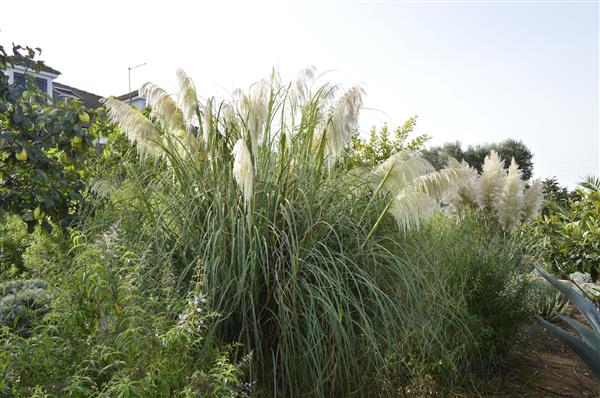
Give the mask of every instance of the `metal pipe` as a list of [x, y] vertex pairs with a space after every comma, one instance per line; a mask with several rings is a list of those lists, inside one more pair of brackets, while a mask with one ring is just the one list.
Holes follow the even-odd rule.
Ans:
[[131, 105], [131, 70], [138, 68], [142, 66], [146, 65], [146, 62], [143, 63], [132, 67], [128, 67], [128, 104]]

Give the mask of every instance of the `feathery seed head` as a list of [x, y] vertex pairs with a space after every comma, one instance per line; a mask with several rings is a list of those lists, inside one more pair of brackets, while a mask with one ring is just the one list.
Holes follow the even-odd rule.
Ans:
[[244, 199], [247, 204], [250, 203], [253, 193], [253, 184], [254, 176], [253, 165], [251, 155], [245, 143], [244, 139], [239, 139], [235, 144], [232, 151], [232, 154], [234, 158], [233, 165], [233, 175], [239, 188], [242, 192]]
[[541, 179], [537, 179], [532, 182], [530, 187], [525, 191], [524, 195], [523, 218], [523, 222], [528, 222], [534, 218], [541, 208], [543, 200], [543, 187]]
[[413, 182], [414, 179], [420, 176], [431, 172], [435, 170], [433, 166], [428, 161], [421, 157], [417, 156], [411, 157], [409, 153], [405, 151], [400, 151], [390, 157], [377, 166], [373, 173], [373, 179], [376, 186], [383, 182], [382, 189], [383, 194], [391, 192], [395, 194]]
[[195, 87], [192, 81], [182, 69], [177, 69], [177, 75], [179, 88], [178, 95], [178, 105], [182, 112], [183, 118], [188, 132], [192, 132], [192, 128], [195, 123], [197, 123], [197, 116], [199, 107], [197, 95]]
[[491, 211], [494, 209], [502, 191], [506, 174], [502, 161], [496, 152], [492, 150], [489, 155], [485, 158], [482, 168], [482, 172], [476, 184], [476, 191], [477, 201], [480, 208]]
[[139, 90], [141, 96], [145, 98], [153, 116], [157, 117], [163, 128], [167, 134], [176, 135], [176, 132], [182, 129], [185, 129], [183, 114], [177, 106], [175, 102], [165, 90], [152, 83], [145, 83]]
[[357, 127], [360, 110], [362, 106], [362, 97], [365, 91], [361, 88], [357, 86], [351, 88], [342, 95], [328, 112], [318, 128], [316, 144], [320, 146], [320, 140], [325, 140], [325, 158], [331, 167], [342, 154], [346, 146], [350, 141], [353, 133]]
[[213, 115], [213, 98], [209, 98], [206, 102], [204, 108], [203, 127], [202, 132], [203, 130], [203, 139], [205, 143], [208, 143], [212, 137], [213, 133], [213, 119], [212, 121]]
[[517, 226], [520, 221], [521, 222], [524, 203], [523, 190], [524, 184], [521, 178], [522, 174], [515, 161], [513, 158], [509, 167], [505, 182], [501, 192], [497, 207], [498, 217], [500, 222], [506, 230], [510, 230]]
[[418, 228], [422, 220], [431, 216], [435, 210], [439, 208], [438, 202], [428, 195], [422, 192], [407, 190], [403, 190], [393, 198], [390, 208], [390, 212], [398, 224], [399, 228], [405, 232], [413, 228]]
[[119, 125], [130, 141], [135, 144], [138, 152], [143, 159], [149, 156], [154, 158], [158, 158], [164, 154], [162, 149], [163, 141], [159, 130], [153, 125], [151, 121], [147, 118], [139, 111], [128, 104], [111, 97], [102, 100], [103, 104], [107, 107], [110, 120], [114, 123]]

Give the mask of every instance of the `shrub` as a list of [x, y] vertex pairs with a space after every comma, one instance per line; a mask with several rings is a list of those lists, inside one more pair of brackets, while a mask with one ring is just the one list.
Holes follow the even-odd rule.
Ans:
[[22, 255], [29, 243], [29, 238], [27, 230], [27, 226], [18, 216], [9, 214], [5, 212], [0, 212], [0, 280], [5, 280], [21, 274], [25, 270], [23, 262]]
[[348, 155], [347, 163], [351, 166], [369, 165], [374, 166], [386, 160], [393, 155], [399, 152], [404, 151], [414, 152], [419, 151], [430, 138], [427, 134], [409, 138], [413, 132], [417, 119], [416, 115], [408, 119], [402, 126], [395, 129], [391, 136], [389, 127], [385, 124], [379, 131], [374, 127], [370, 130], [369, 140], [364, 140], [357, 133], [352, 137], [351, 146], [348, 150]]
[[455, 304], [455, 316], [460, 319], [459, 327], [449, 324], [446, 333], [453, 337], [448, 340], [453, 342], [453, 354], [443, 376], [447, 381], [453, 378], [464, 381], [473, 375], [490, 376], [514, 342], [514, 338], [519, 326], [531, 317], [530, 292], [530, 282], [525, 276], [533, 267], [530, 258], [524, 256], [523, 245], [498, 228], [497, 221], [481, 214], [469, 214], [459, 219], [440, 216], [429, 222], [419, 231], [414, 231], [407, 237], [405, 262], [420, 269], [435, 270], [429, 277], [437, 282], [438, 290], [448, 292]]
[[19, 334], [28, 335], [30, 326], [34, 321], [44, 315], [49, 309], [51, 297], [47, 290], [47, 285], [44, 281], [38, 280], [15, 280], [0, 285], [0, 327], [7, 326]]
[[7, 56], [4, 47], [0, 47], [0, 209], [19, 215], [27, 224], [30, 232], [38, 224], [50, 230], [49, 220], [63, 227], [74, 224], [83, 201], [85, 190], [85, 177], [92, 159], [96, 156], [95, 147], [100, 136], [106, 133], [106, 118], [102, 109], [86, 109], [81, 101], [69, 99], [56, 103], [50, 103], [47, 93], [43, 92], [30, 80], [24, 88], [18, 84], [8, 84], [8, 75], [4, 73], [10, 64], [17, 63], [31, 70], [39, 70], [44, 64], [35, 59], [36, 53], [34, 49], [13, 45], [13, 56]]
[[566, 205], [547, 206], [547, 214], [540, 214], [523, 232], [523, 236], [529, 244], [531, 250], [537, 254], [548, 269], [560, 276], [565, 277], [569, 274], [577, 271], [591, 274], [593, 281], [598, 279], [600, 256], [600, 191], [591, 184], [577, 188], [574, 197], [568, 199]]
[[[64, 271], [65, 254], [69, 248], [69, 242], [65, 237], [66, 233], [57, 228], [50, 232], [37, 227], [29, 234], [27, 224], [18, 216], [0, 211], [0, 280], [6, 280], [16, 278], [39, 278], [51, 272], [60, 272]], [[48, 225], [53, 225], [48, 221]]]
[[[173, 294], [173, 286], [167, 285], [144, 289], [143, 276], [139, 271], [139, 258], [120, 240], [118, 227], [107, 232], [92, 243], [86, 243], [86, 236], [80, 234], [75, 238], [79, 243], [73, 250], [74, 258], [69, 272], [50, 278], [57, 286], [52, 308], [43, 319], [32, 320], [29, 334], [23, 335], [5, 328], [1, 333], [2, 349], [0, 353], [0, 394], [11, 396], [32, 396], [35, 392], [44, 396], [89, 397], [138, 396], [142, 397], [183, 396], [234, 397], [240, 392], [239, 369], [229, 361], [228, 351], [206, 337], [206, 322], [213, 315], [207, 311], [198, 289], [191, 289], [187, 298]], [[20, 281], [8, 284], [4, 289], [14, 295], [46, 286], [42, 281]]]

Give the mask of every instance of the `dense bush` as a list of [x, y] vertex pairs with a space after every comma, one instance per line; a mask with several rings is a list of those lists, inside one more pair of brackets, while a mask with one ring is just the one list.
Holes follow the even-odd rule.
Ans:
[[17, 216], [0, 211], [0, 280], [4, 280], [9, 277], [22, 273], [24, 269], [22, 256], [27, 247], [29, 242], [29, 238], [26, 224]]
[[440, 291], [449, 292], [450, 298], [455, 304], [455, 316], [460, 319], [460, 327], [454, 330], [449, 323], [446, 334], [455, 335], [453, 355], [449, 357], [448, 369], [443, 368], [445, 380], [451, 376], [468, 378], [474, 375], [489, 376], [513, 343], [518, 327], [531, 316], [530, 293], [530, 282], [524, 276], [533, 269], [531, 258], [524, 256], [523, 246], [502, 231], [495, 219], [475, 213], [459, 218], [438, 217], [426, 224], [421, 230], [412, 232], [406, 239], [406, 266], [429, 270]]
[[[198, 288], [192, 288], [185, 298], [174, 293], [174, 286], [164, 279], [163, 284], [147, 289], [137, 264], [141, 261], [128, 243], [120, 240], [118, 228], [114, 228], [93, 242], [87, 242], [83, 234], [76, 237], [77, 244], [73, 251], [74, 256], [70, 271], [49, 279], [56, 293], [50, 310], [41, 321], [29, 318], [29, 333], [25, 335], [6, 328], [1, 332], [0, 369], [0, 393], [4, 396], [32, 396], [35, 392], [43, 396], [92, 397], [138, 396], [143, 397], [182, 396], [194, 397], [199, 396], [232, 397], [241, 392], [238, 369], [229, 362], [227, 352], [205, 337], [205, 322], [215, 315], [208, 312]], [[45, 282], [11, 282], [4, 289], [20, 299], [28, 309], [36, 309], [37, 298]], [[5, 299], [1, 299], [1, 310], [5, 308]], [[46, 299], [43, 309], [48, 310]], [[36, 300], [24, 302], [29, 297]]]
[[538, 216], [530, 226], [524, 230], [524, 237], [529, 241], [531, 249], [536, 251], [547, 268], [557, 275], [564, 277], [575, 271], [590, 273], [593, 280], [597, 280], [600, 269], [600, 188], [594, 179], [590, 179], [576, 190], [575, 194], [565, 198], [560, 202], [546, 205], [546, 211]]
[[55, 227], [51, 233], [38, 227], [29, 234], [27, 225], [19, 216], [4, 212], [0, 212], [0, 281], [14, 278], [39, 277], [48, 276], [52, 272], [64, 272], [65, 253], [69, 248], [69, 244], [63, 238], [63, 231]]
[[51, 297], [47, 290], [47, 284], [42, 280], [15, 280], [0, 285], [0, 327], [7, 326], [17, 333], [27, 335], [30, 333], [29, 327], [35, 319], [39, 318], [49, 310]]
[[[413, 118], [389, 140], [387, 129], [358, 154], [349, 155], [361, 105], [362, 90], [317, 83], [313, 69], [307, 69], [295, 83], [282, 84], [275, 75], [252, 86], [248, 92], [236, 91], [231, 101], [199, 100], [191, 81], [180, 71], [178, 102], [153, 83], [141, 87], [152, 112], [141, 112], [113, 98], [106, 101], [110, 116], [122, 128], [123, 137], [114, 130], [99, 162], [89, 164], [84, 175], [93, 204], [77, 209], [83, 222], [50, 234], [38, 228], [28, 236], [21, 221], [7, 224], [5, 275], [42, 278], [43, 282], [10, 282], [6, 286], [0, 314], [7, 320], [0, 336], [0, 396], [188, 396], [377, 396], [397, 394], [401, 389], [431, 383], [450, 386], [488, 376], [510, 346], [517, 327], [528, 315], [526, 273], [531, 269], [520, 247], [490, 214], [463, 210], [458, 218], [436, 212], [475, 180], [473, 171], [463, 164], [437, 171], [427, 161], [405, 150], [394, 153], [394, 149], [418, 148], [427, 137], [405, 142], [415, 123]], [[28, 317], [14, 317], [16, 306]], [[27, 321], [15, 329], [18, 319]]]

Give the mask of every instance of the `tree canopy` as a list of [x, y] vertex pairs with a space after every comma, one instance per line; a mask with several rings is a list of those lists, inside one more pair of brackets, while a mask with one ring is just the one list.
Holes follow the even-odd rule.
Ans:
[[[96, 140], [105, 125], [102, 121], [102, 111], [86, 109], [81, 101], [68, 99], [54, 104], [48, 94], [39, 90], [32, 79], [32, 72], [41, 70], [43, 62], [34, 59], [42, 50], [13, 45], [11, 57], [0, 45], [0, 208], [19, 215], [31, 228], [39, 223], [48, 228], [50, 220], [57, 222], [70, 222], [82, 200], [82, 193], [85, 186], [83, 177], [90, 158], [95, 155]], [[5, 70], [15, 62], [26, 68], [27, 83], [25, 87], [9, 83]]]
[[504, 161], [504, 167], [508, 168], [513, 157], [521, 170], [523, 180], [527, 181], [533, 176], [533, 154], [529, 148], [521, 141], [512, 139], [508, 139], [499, 143], [483, 144], [474, 146], [470, 145], [464, 150], [460, 141], [446, 143], [441, 146], [435, 146], [422, 151], [422, 155], [437, 169], [443, 168], [447, 165], [449, 157], [452, 157], [459, 161], [465, 160], [471, 166], [481, 172], [485, 158], [494, 150]]
[[424, 134], [411, 138], [417, 120], [417, 116], [413, 116], [405, 121], [403, 125], [391, 131], [386, 123], [378, 131], [375, 126], [371, 129], [368, 140], [360, 138], [358, 134], [353, 137], [351, 147], [348, 153], [348, 159], [351, 165], [368, 165], [372, 166], [382, 162], [398, 152], [404, 150], [413, 152], [420, 150], [430, 137]]

